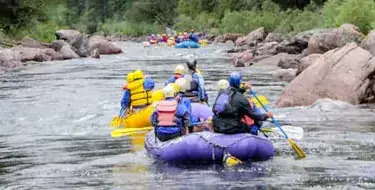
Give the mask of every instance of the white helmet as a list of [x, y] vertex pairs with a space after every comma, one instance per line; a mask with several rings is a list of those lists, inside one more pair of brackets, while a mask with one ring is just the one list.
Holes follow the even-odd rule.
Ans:
[[175, 91], [172, 86], [168, 85], [167, 86], [163, 88], [163, 92], [164, 98], [173, 98], [175, 95]]
[[182, 92], [186, 92], [187, 88], [186, 86], [187, 86], [186, 84], [187, 82], [185, 78], [180, 78], [176, 80], [175, 83], [176, 84], [178, 85], [180, 90], [178, 91]]
[[181, 65], [177, 65], [175, 69], [175, 73], [183, 75], [185, 72], [185, 67], [184, 66], [180, 64]]
[[223, 80], [219, 80], [217, 84], [217, 87], [218, 91], [225, 89], [227, 89], [229, 87], [229, 83], [228, 80], [222, 79]]

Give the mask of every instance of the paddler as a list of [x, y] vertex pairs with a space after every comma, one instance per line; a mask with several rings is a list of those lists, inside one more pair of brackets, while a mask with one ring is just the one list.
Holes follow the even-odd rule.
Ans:
[[[255, 123], [253, 119], [252, 119], [246, 115], [242, 118], [242, 122], [246, 124], [249, 128], [250, 129], [250, 133], [254, 135], [258, 135], [258, 132], [262, 125], [262, 122], [260, 121], [256, 123]], [[217, 84], [219, 94], [224, 91], [228, 90], [229, 86], [229, 84], [228, 80], [222, 79], [223, 80], [219, 80]], [[261, 111], [259, 109], [250, 98], [248, 99], [250, 106], [251, 110], [254, 110], [256, 114], [257, 113], [261, 113]], [[246, 89], [243, 87], [247, 84], [243, 83], [242, 84], [240, 87], [242, 89], [241, 92], [246, 92]], [[246, 83], [249, 85], [250, 85], [250, 83]]]
[[152, 104], [152, 90], [154, 87], [154, 81], [149, 77], [145, 77], [142, 71], [138, 69], [133, 72], [134, 73], [129, 73], [127, 76], [127, 87], [122, 98], [121, 103], [122, 108], [127, 109], [125, 110], [136, 111], [144, 108], [147, 106]]
[[[264, 114], [257, 112], [250, 106], [249, 101], [244, 95], [245, 90], [251, 88], [251, 85], [247, 83], [243, 84], [243, 88], [240, 87], [242, 78], [240, 73], [236, 72], [232, 72], [229, 78], [229, 83], [230, 87], [226, 90], [222, 90], [219, 94], [215, 101], [213, 108], [214, 115], [213, 118], [213, 123], [214, 131], [218, 133], [230, 134], [243, 133], [250, 133], [249, 127], [243, 120], [244, 116], [248, 116], [256, 123], [267, 120], [269, 118], [273, 116], [271, 112]], [[253, 132], [251, 133], [257, 134], [257, 132], [260, 128], [260, 124], [258, 129], [253, 127], [252, 128]]]
[[162, 34], [162, 36], [161, 40], [163, 43], [167, 43], [168, 39], [168, 38], [167, 34]]
[[199, 42], [199, 38], [197, 34], [193, 33], [195, 32], [194, 29], [191, 29], [191, 30], [188, 36], [189, 36], [189, 40], [193, 41], [197, 43]]
[[150, 44], [154, 44], [158, 42], [156, 37], [155, 34], [152, 34], [149, 38], [149, 40]]
[[166, 85], [170, 83], [174, 83], [177, 79], [182, 78], [184, 77], [185, 69], [185, 67], [184, 66], [180, 64], [181, 65], [177, 65], [174, 71], [174, 74], [169, 77], [171, 78], [167, 79], [169, 80], [165, 82], [165, 86]]
[[183, 135], [187, 132], [191, 122], [188, 110], [184, 104], [178, 102], [175, 98], [176, 94], [172, 86], [168, 85], [169, 86], [164, 87], [163, 91], [164, 95], [164, 100], [158, 103], [151, 117], [152, 124], [155, 128], [155, 134], [157, 138], [161, 141], [167, 141]]
[[194, 58], [194, 60], [189, 60], [187, 61], [188, 73], [183, 77], [187, 79], [187, 84], [186, 97], [191, 98], [191, 102], [195, 102], [206, 103], [208, 102], [208, 96], [206, 93], [204, 85], [204, 80], [202, 76], [198, 70], [197, 69], [197, 62]]

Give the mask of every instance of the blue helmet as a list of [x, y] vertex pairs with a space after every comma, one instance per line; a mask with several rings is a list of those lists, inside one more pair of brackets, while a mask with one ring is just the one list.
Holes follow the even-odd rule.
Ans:
[[240, 73], [238, 72], [232, 72], [230, 75], [229, 80], [230, 86], [233, 87], [240, 87], [242, 77]]

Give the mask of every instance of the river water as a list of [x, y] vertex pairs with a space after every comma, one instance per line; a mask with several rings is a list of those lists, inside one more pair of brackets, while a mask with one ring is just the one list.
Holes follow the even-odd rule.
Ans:
[[374, 105], [353, 106], [340, 102], [321, 100], [312, 106], [277, 109], [272, 109], [282, 124], [301, 126], [305, 131], [304, 139], [296, 142], [307, 153], [307, 158], [303, 160], [295, 159], [293, 151], [285, 140], [277, 136], [271, 137], [278, 152], [275, 157], [269, 161], [248, 164], [232, 168], [217, 165], [209, 166], [174, 166], [158, 163], [147, 157], [142, 145], [133, 146], [142, 142], [142, 137], [112, 139], [110, 134], [109, 122], [119, 110], [119, 102], [122, 95], [121, 87], [127, 72], [140, 68], [157, 82], [157, 87], [161, 87], [178, 63], [184, 63], [185, 58], [196, 57], [205, 79], [211, 104], [216, 95], [215, 86], [217, 81], [228, 76], [230, 72], [236, 70], [242, 72], [246, 80], [251, 80], [256, 91], [266, 96], [270, 102], [275, 102], [286, 83], [273, 80], [271, 74], [273, 67], [234, 68], [230, 65], [228, 57], [222, 51], [231, 47], [227, 45], [211, 45], [205, 48], [184, 50], [160, 46], [145, 48], [139, 43], [119, 43], [126, 53], [115, 55], [102, 56], [100, 60], [88, 59], [48, 62], [32, 65], [0, 76], [0, 189], [327, 189], [375, 189], [375, 120]]

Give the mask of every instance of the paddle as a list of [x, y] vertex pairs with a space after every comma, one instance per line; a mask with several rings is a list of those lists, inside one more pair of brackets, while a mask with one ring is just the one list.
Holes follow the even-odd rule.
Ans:
[[115, 127], [119, 127], [121, 124], [121, 120], [124, 114], [126, 109], [122, 108], [121, 109], [119, 113], [119, 115], [115, 116], [112, 120], [110, 124], [110, 126]]
[[[302, 140], [304, 135], [304, 133], [303, 128], [294, 126], [283, 126], [283, 129], [285, 133], [287, 133], [290, 138], [297, 140]], [[261, 131], [264, 133], [268, 133], [275, 132], [281, 135], [284, 135], [282, 131], [278, 128], [277, 127], [275, 128], [261, 128]]]
[[[268, 101], [266, 97], [262, 95], [259, 95], [258, 97], [260, 101], [263, 105], [268, 105]], [[253, 97], [251, 97], [251, 101], [255, 103], [255, 105], [259, 108], [261, 108], [261, 105], [258, 100], [257, 102], [256, 99]]]
[[139, 132], [143, 132], [148, 131], [154, 128], [152, 127], [145, 127], [141, 128], [130, 128], [118, 129], [114, 130], [111, 132], [111, 136], [114, 138], [118, 138], [119, 137], [133, 135]]
[[[142, 128], [132, 128], [116, 129], [111, 132], [111, 136], [114, 138], [118, 138], [119, 137], [133, 135], [139, 132], [148, 131], [153, 129], [153, 127], [144, 127]], [[191, 126], [194, 126], [202, 124], [207, 124], [211, 122], [209, 121], [205, 122], [202, 122], [192, 123]]]
[[[291, 139], [288, 136], [282, 128], [280, 124], [279, 125], [278, 121], [273, 117], [271, 118], [276, 126], [277, 127], [278, 127], [288, 141], [294, 151], [295, 151], [299, 158], [305, 158], [306, 156], [306, 155], [300, 147]], [[254, 96], [261, 105], [266, 112], [268, 112], [267, 108], [263, 105], [259, 99], [254, 91], [250, 89], [250, 93]]]

